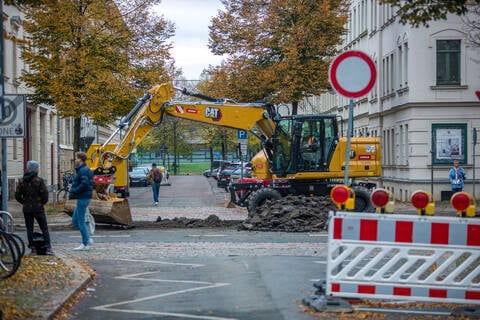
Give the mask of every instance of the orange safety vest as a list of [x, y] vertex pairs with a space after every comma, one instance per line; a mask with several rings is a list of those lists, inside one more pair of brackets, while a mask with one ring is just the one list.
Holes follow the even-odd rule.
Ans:
[[315, 137], [313, 136], [311, 136], [308, 140], [307, 144], [310, 145], [315, 141]]

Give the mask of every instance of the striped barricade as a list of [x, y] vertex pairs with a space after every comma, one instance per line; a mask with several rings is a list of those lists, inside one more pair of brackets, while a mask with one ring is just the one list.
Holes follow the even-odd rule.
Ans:
[[476, 219], [398, 215], [382, 215], [367, 213], [345, 212], [330, 213], [327, 271], [326, 293], [331, 296], [357, 298], [376, 298], [383, 299], [469, 303], [480, 304], [480, 221]]

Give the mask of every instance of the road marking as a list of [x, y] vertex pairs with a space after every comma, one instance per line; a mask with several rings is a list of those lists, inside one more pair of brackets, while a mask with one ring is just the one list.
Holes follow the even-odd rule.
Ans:
[[227, 235], [223, 234], [210, 234], [200, 235], [195, 234], [191, 235], [188, 235], [188, 237], [227, 237]]
[[236, 318], [227, 318], [223, 317], [207, 316], [201, 316], [189, 314], [178, 313], [158, 312], [153, 311], [131, 310], [127, 310], [111, 308], [109, 309], [103, 309], [99, 308], [98, 310], [109, 311], [121, 312], [126, 313], [143, 314], [161, 316], [165, 316], [176, 317], [186, 319], [188, 318], [193, 319], [216, 320], [239, 320]]
[[308, 234], [309, 237], [328, 237], [328, 234], [327, 233], [324, 233], [320, 234]]
[[143, 281], [163, 282], [170, 283], [186, 283], [193, 284], [210, 285], [213, 283], [211, 282], [187, 280], [172, 280], [148, 278], [144, 278], [140, 277], [143, 276], [158, 273], [158, 271], [154, 271], [156, 272], [146, 272], [135, 274], [120, 276], [115, 277], [118, 279], [136, 280]]
[[118, 258], [120, 259], [114, 259], [118, 261], [137, 262], [150, 263], [155, 264], [174, 265], [185, 266], [198, 267], [202, 267], [205, 265], [201, 264], [192, 264], [186, 263], [168, 262], [164, 261], [148, 260], [127, 259], [126, 259]]
[[[179, 280], [147, 278], [141, 277], [144, 276], [160, 273], [160, 271], [156, 271], [154, 272], [147, 272], [125, 275], [116, 277], [116, 279], [121, 279], [156, 282], [175, 283], [198, 285], [202, 285], [203, 286], [168, 292], [156, 295], [153, 295], [131, 300], [127, 300], [109, 304], [98, 306], [91, 308], [95, 310], [126, 313], [137, 314], [142, 314], [160, 316], [167, 316], [185, 319], [223, 320], [238, 320], [235, 318], [229, 318], [203, 315], [199, 315], [180, 313], [176, 313], [156, 311], [142, 310], [124, 309], [114, 308], [120, 306], [124, 306], [130, 304], [158, 299], [165, 297], [182, 294], [230, 285], [230, 283], [218, 283], [201, 281], [183, 280]], [[203, 266], [199, 264], [191, 264], [157, 261], [143, 260], [117, 259], [124, 261], [155, 263], [176, 265]]]

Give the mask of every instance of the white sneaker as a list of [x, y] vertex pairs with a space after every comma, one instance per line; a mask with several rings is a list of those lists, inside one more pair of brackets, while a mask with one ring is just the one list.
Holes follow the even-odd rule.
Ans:
[[75, 251], [87, 251], [91, 248], [87, 245], [86, 247], [84, 244], [81, 244], [81, 245], [73, 249]]
[[158, 206], [158, 202], [154, 202], [154, 206]]
[[93, 244], [94, 242], [95, 241], [91, 238], [89, 238], [89, 245]]

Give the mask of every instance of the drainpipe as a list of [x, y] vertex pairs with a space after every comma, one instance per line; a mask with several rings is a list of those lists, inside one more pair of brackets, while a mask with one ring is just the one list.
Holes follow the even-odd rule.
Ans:
[[[383, 56], [383, 29], [379, 27], [378, 36], [378, 48], [377, 79], [378, 86], [377, 87], [377, 99], [379, 107], [379, 132], [381, 145], [384, 145], [385, 142], [383, 136], [384, 138], [383, 131], [384, 127], [383, 122], [383, 99], [382, 101], [383, 84], [382, 80], [383, 70], [382, 60]], [[382, 176], [379, 182], [382, 189], [384, 186], [384, 180]], [[377, 16], [379, 22], [381, 13], [380, 7], [377, 7], [378, 11], [377, 10], [378, 15]], [[382, 149], [385, 150], [385, 148]]]

